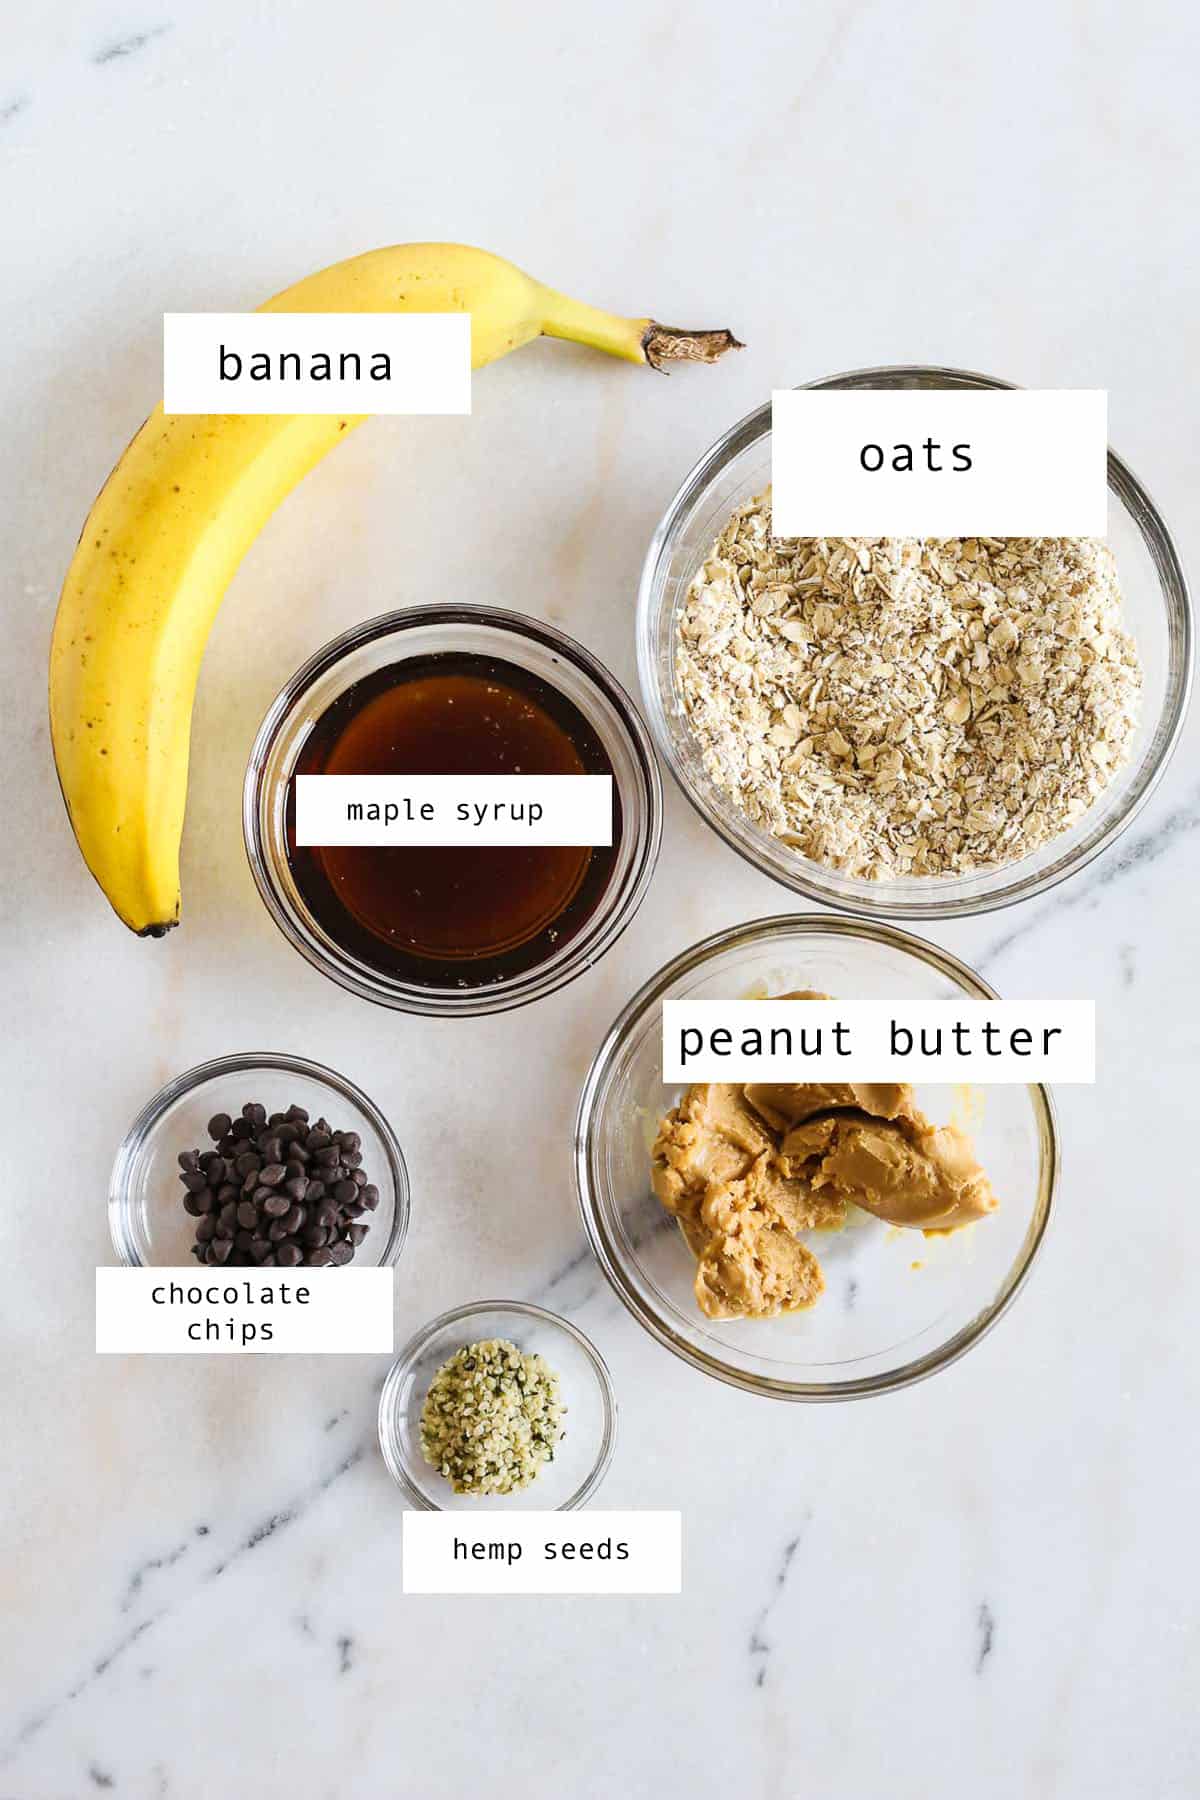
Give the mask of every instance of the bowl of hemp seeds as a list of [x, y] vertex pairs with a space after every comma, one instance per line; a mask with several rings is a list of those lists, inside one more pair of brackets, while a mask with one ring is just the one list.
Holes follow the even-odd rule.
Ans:
[[[1175, 546], [1153, 501], [1126, 465], [1110, 450], [1108, 539], [779, 539], [771, 533], [771, 412], [768, 404], [730, 428], [687, 475], [650, 542], [638, 598], [638, 656], [643, 698], [659, 751], [700, 816], [740, 855], [791, 890], [863, 917], [952, 917], [990, 910], [1044, 891], [1084, 867], [1129, 827], [1157, 784], [1180, 733], [1190, 687], [1193, 629], [1187, 585]], [[1004, 388], [1010, 384], [965, 371], [894, 366], [812, 382], [816, 388]]]
[[591, 1500], [609, 1467], [615, 1443], [617, 1408], [611, 1378], [602, 1357], [587, 1337], [565, 1318], [534, 1305], [515, 1301], [484, 1301], [456, 1308], [436, 1318], [413, 1337], [388, 1373], [379, 1399], [378, 1428], [382, 1457], [410, 1505], [421, 1510], [576, 1510]]

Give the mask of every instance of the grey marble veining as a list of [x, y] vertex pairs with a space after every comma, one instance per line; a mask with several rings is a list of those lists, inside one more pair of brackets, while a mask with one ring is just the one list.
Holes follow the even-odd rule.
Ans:
[[[644, 4], [523, 19], [499, 9], [413, 10], [354, 0], [332, 9], [123, 9], [74, 0], [7, 20], [0, 92], [6, 281], [1, 282], [4, 786], [5, 1097], [26, 1165], [6, 1183], [0, 1681], [0, 1800], [120, 1799], [457, 1800], [483, 1786], [508, 1797], [889, 1795], [890, 1799], [1182, 1800], [1200, 1787], [1196, 1729], [1197, 1299], [1191, 1168], [1172, 1138], [1196, 1080], [1199, 725], [1191, 723], [1168, 779], [1122, 842], [1077, 878], [1025, 907], [930, 932], [1008, 994], [1095, 993], [1101, 1014], [1101, 1085], [1058, 1094], [1065, 1174], [1042, 1262], [1013, 1311], [968, 1357], [929, 1383], [866, 1406], [786, 1408], [709, 1383], [648, 1340], [609, 1292], [580, 1235], [571, 1183], [571, 1125], [586, 1067], [612, 1017], [655, 967], [705, 933], [791, 904], [723, 848], [671, 791], [661, 866], [640, 917], [594, 972], [536, 1009], [463, 1027], [376, 1012], [320, 980], [275, 934], [245, 870], [237, 821], [241, 778], [256, 724], [284, 678], [335, 630], [384, 607], [457, 595], [524, 608], [576, 634], [633, 688], [632, 605], [644, 546], [674, 485], [707, 443], [775, 386], [885, 360], [952, 362], [1031, 384], [1108, 386], [1113, 434], [1197, 562], [1200, 456], [1190, 410], [1200, 249], [1193, 9], [1176, 0], [1136, 10], [1021, 0], [1002, 9], [824, 0], [803, 9]], [[110, 1257], [103, 1198], [114, 1143], [154, 1087], [204, 1056], [254, 1044], [302, 1051], [358, 1078], [394, 1121], [414, 1177], [414, 1224], [396, 1284], [400, 1339], [441, 1308], [492, 1292], [542, 1300], [580, 1320], [611, 1363], [622, 1423], [605, 1504], [683, 1507], [686, 1591], [677, 1599], [442, 1601], [400, 1595], [399, 1498], [376, 1451], [373, 1419], [386, 1358], [97, 1359], [92, 1352], [92, 1269]], [[721, 368], [654, 379], [562, 346], [534, 346], [479, 378], [471, 420], [376, 420], [311, 476], [250, 551], [216, 627], [198, 695], [180, 932], [137, 944], [112, 922], [70, 844], [48, 754], [43, 667], [56, 594], [86, 507], [155, 395], [163, 309], [247, 306], [321, 263], [380, 242], [430, 236], [479, 242], [602, 304], [732, 326], [749, 347]]]

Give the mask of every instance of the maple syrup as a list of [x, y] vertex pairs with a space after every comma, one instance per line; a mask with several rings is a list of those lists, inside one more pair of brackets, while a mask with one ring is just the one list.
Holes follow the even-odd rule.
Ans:
[[[314, 919], [343, 948], [386, 974], [427, 986], [479, 986], [530, 970], [554, 955], [594, 913], [613, 871], [622, 823], [615, 781], [611, 847], [489, 846], [306, 847], [295, 844], [293, 779], [287, 798], [287, 855], [293, 878]], [[293, 775], [613, 775], [602, 741], [575, 704], [546, 681], [515, 664], [475, 653], [444, 652], [418, 657], [375, 671], [341, 694], [310, 730]]]

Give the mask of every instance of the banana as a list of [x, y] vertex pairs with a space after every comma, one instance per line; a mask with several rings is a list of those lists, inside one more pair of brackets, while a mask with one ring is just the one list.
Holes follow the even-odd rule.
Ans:
[[[141, 936], [161, 936], [180, 919], [179, 852], [185, 812], [192, 706], [204, 648], [224, 593], [240, 561], [271, 513], [301, 478], [363, 419], [332, 416], [165, 416], [160, 406], [131, 441], [88, 515], [62, 590], [50, 650], [50, 722], [56, 767], [71, 823], [85, 861], [122, 921]], [[481, 367], [541, 335], [569, 339], [656, 369], [673, 360], [713, 361], [737, 342], [728, 331], [686, 331], [604, 312], [546, 287], [496, 255], [455, 244], [415, 244], [375, 250], [324, 269], [268, 301], [263, 311], [331, 312], [440, 311], [470, 312], [473, 368]]]

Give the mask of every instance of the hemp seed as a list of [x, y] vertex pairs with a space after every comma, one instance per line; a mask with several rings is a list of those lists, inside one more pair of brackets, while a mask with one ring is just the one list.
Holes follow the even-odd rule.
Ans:
[[428, 1391], [421, 1416], [420, 1439], [424, 1459], [448, 1481], [456, 1494], [507, 1494], [528, 1487], [552, 1458], [561, 1435], [565, 1410], [560, 1399], [558, 1378], [541, 1356], [524, 1353], [506, 1339], [490, 1339], [463, 1346], [439, 1368]]

